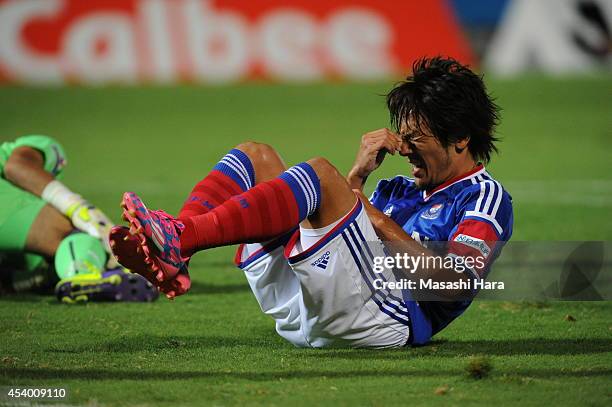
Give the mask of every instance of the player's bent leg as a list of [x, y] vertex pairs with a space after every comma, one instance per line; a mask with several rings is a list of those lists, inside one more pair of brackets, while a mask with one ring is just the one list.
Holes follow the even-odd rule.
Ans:
[[229, 151], [213, 168], [205, 177], [194, 186], [179, 213], [178, 219], [204, 214], [222, 204], [230, 198], [247, 190], [259, 183], [267, 181], [276, 177], [286, 170], [286, 166], [278, 153], [270, 145], [249, 141], [240, 144]]
[[29, 252], [40, 254], [50, 258], [54, 256], [61, 242], [73, 229], [71, 222], [63, 215], [53, 207], [47, 204], [42, 207], [30, 227], [27, 236], [24, 249]]
[[[340, 174], [324, 159], [312, 159], [312, 163], [316, 169], [308, 163], [301, 163], [287, 170], [277, 178], [261, 183], [239, 195], [234, 196], [210, 212], [188, 218], [176, 219], [162, 211], [149, 211], [137, 195], [133, 193], [126, 193], [123, 200], [124, 216], [131, 226], [131, 233], [140, 236], [142, 246], [149, 264], [159, 281], [172, 278], [184, 264], [186, 258], [196, 251], [214, 247], [247, 242], [258, 242], [270, 239], [287, 232], [308, 216], [313, 224], [325, 224], [336, 219], [357, 199]], [[318, 211], [321, 205], [321, 181], [326, 195], [325, 201], [329, 208]], [[244, 182], [247, 173], [238, 174]], [[322, 173], [320, 181], [317, 169]], [[327, 179], [325, 174], [332, 174]], [[236, 165], [232, 169], [241, 167]]]
[[255, 178], [255, 185], [272, 180], [287, 170], [287, 167], [280, 155], [273, 147], [268, 144], [250, 141], [247, 141], [236, 146], [235, 148], [245, 153], [251, 161], [254, 170]]
[[[194, 216], [203, 215], [223, 204], [232, 197], [249, 190], [256, 184], [277, 176], [286, 166], [276, 151], [269, 146], [261, 143], [245, 142], [228, 152], [214, 167], [211, 172], [194, 187], [180, 212], [178, 220], [162, 211], [149, 211], [137, 195], [130, 193], [125, 194], [122, 203], [124, 210], [123, 217], [131, 224], [131, 234], [139, 234], [146, 264], [151, 270], [150, 274], [159, 281], [172, 279], [187, 262], [190, 254], [180, 253], [178, 237], [183, 229], [183, 223]], [[116, 240], [114, 249], [121, 251], [122, 244]], [[147, 239], [154, 243], [151, 248], [147, 243]]]
[[321, 195], [321, 202], [319, 209], [302, 222], [302, 226], [311, 229], [318, 229], [329, 225], [336, 221], [346, 214], [356, 203], [357, 199], [347, 182], [344, 176], [326, 158], [318, 157], [306, 161], [316, 173], [320, 181]]
[[[220, 205], [233, 196], [246, 191], [256, 184], [266, 181], [279, 175], [285, 168], [284, 162], [273, 148], [263, 143], [245, 142], [237, 146], [224, 156], [206, 177], [196, 184], [180, 212], [179, 219], [186, 219], [193, 216], [205, 214]], [[131, 230], [134, 235], [141, 230], [147, 235], [151, 236], [156, 247], [148, 247], [145, 240], [141, 242], [147, 269], [151, 270], [146, 277], [151, 280], [156, 279], [160, 281], [171, 279], [176, 275], [184, 262], [189, 256], [181, 257], [177, 251], [173, 249], [174, 241], [170, 238], [180, 232], [180, 223], [172, 221], [168, 215], [159, 211], [148, 211], [140, 199], [133, 194], [129, 194], [123, 198], [124, 216], [132, 225]], [[131, 257], [121, 241], [115, 239], [114, 243], [116, 255], [120, 257]], [[163, 256], [157, 256], [151, 252], [161, 251]], [[164, 233], [154, 234], [156, 230]]]
[[[232, 197], [216, 208], [205, 214], [183, 219], [176, 219], [162, 211], [149, 211], [136, 194], [126, 193], [123, 200], [124, 216], [129, 222], [131, 233], [138, 236], [149, 268], [159, 281], [172, 279], [185, 265], [185, 261], [193, 252], [213, 247], [245, 242], [259, 242], [274, 238], [292, 229], [301, 221], [311, 216], [310, 224], [325, 224], [334, 220], [356, 200], [343, 178], [325, 159], [312, 159], [312, 163], [316, 169], [309, 163], [301, 163], [287, 170], [277, 178], [259, 184], [241, 194]], [[245, 172], [244, 168], [252, 164], [245, 153], [239, 150], [233, 151], [233, 157], [225, 157], [219, 164], [219, 171], [231, 174], [236, 182], [245, 180], [252, 184], [253, 171]], [[319, 170], [330, 209], [317, 212], [322, 204]], [[331, 174], [328, 181], [325, 174]]]
[[[267, 144], [252, 142], [245, 142], [237, 146], [225, 155], [207, 176], [196, 184], [181, 209], [178, 219], [182, 219], [204, 214], [222, 204], [228, 199], [251, 188], [255, 184], [266, 181], [277, 176], [285, 170], [285, 164], [276, 151]], [[140, 237], [138, 239], [127, 236], [124, 228], [115, 228], [111, 233], [111, 243], [115, 254], [122, 264], [144, 276], [156, 285], [170, 297], [186, 292], [190, 284], [186, 267], [176, 267], [184, 260], [176, 255], [173, 262], [154, 260], [155, 255], [147, 245], [143, 243]], [[128, 209], [126, 215], [132, 225], [132, 232], [138, 231], [141, 226], [146, 235], [147, 226], [159, 222], [169, 221], [167, 214], [157, 211], [150, 212], [142, 210], [142, 204], [138, 200], [124, 199], [123, 205]], [[171, 233], [173, 227], [166, 227], [165, 230]], [[152, 250], [162, 250], [158, 247]], [[165, 251], [172, 254], [171, 250]], [[138, 212], [135, 208], [141, 208]]]

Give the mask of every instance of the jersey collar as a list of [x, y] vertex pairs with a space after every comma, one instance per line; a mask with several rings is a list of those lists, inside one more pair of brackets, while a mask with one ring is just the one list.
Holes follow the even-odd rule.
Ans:
[[424, 200], [428, 200], [431, 196], [441, 191], [446, 189], [451, 186], [462, 181], [476, 177], [482, 174], [486, 171], [483, 164], [479, 163], [475, 168], [466, 173], [452, 179], [438, 186], [428, 193], [425, 191], [423, 191], [423, 196]]

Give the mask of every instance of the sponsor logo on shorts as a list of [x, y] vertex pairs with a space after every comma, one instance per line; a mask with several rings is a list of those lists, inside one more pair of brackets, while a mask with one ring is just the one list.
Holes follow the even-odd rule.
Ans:
[[459, 234], [454, 240], [455, 241], [464, 244], [477, 250], [484, 256], [487, 258], [491, 250], [488, 246], [483, 240], [463, 234]]
[[429, 208], [421, 214], [421, 218], [432, 220], [438, 218], [444, 205], [445, 204], [435, 204]]
[[326, 251], [324, 254], [312, 263], [311, 262], [311, 266], [316, 267], [318, 267], [324, 270], [326, 269], [329, 263], [330, 253], [330, 251]]

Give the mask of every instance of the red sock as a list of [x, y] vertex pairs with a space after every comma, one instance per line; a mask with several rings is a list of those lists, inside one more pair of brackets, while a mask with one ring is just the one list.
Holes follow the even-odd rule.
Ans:
[[214, 169], [212, 172], [199, 182], [195, 186], [179, 212], [179, 218], [186, 218], [207, 213], [211, 210], [220, 205], [232, 196], [237, 195], [244, 191], [230, 178], [226, 175]]
[[231, 197], [221, 205], [207, 213], [187, 218], [179, 218], [186, 226], [180, 237], [183, 254], [187, 256], [198, 250], [238, 243], [261, 242], [287, 232], [296, 226], [304, 219], [318, 209], [321, 199], [319, 179], [315, 172], [309, 164], [303, 163], [288, 170], [276, 179], [259, 184], [245, 192]]
[[229, 153], [225, 155], [213, 169], [210, 174], [196, 184], [179, 213], [179, 218], [187, 218], [206, 213], [223, 203], [232, 196], [237, 195], [251, 188], [255, 184], [253, 166], [247, 155], [238, 149], [232, 149]]

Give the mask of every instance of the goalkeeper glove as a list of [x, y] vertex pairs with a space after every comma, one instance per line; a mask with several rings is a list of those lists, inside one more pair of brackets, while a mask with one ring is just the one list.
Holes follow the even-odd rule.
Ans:
[[104, 213], [77, 194], [71, 191], [59, 181], [53, 180], [46, 186], [41, 195], [42, 199], [50, 204], [70, 219], [74, 227], [94, 237], [101, 239], [107, 252], [111, 254], [108, 236], [112, 226], [114, 226], [112, 222]]

